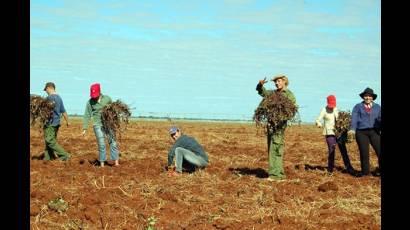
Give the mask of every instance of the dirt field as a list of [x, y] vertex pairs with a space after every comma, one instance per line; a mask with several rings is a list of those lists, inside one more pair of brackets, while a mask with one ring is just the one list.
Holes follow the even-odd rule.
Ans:
[[[328, 175], [325, 170], [327, 163], [327, 147], [320, 129], [310, 125], [294, 126], [288, 128], [286, 132], [285, 157], [285, 169], [288, 179], [283, 182], [271, 182], [267, 181], [267, 147], [266, 138], [262, 130], [257, 130], [254, 124], [197, 122], [177, 122], [185, 134], [195, 137], [204, 147], [210, 158], [210, 166], [204, 170], [178, 177], [168, 177], [164, 169], [167, 161], [167, 153], [173, 142], [168, 135], [169, 121], [138, 121], [131, 124], [120, 141], [120, 167], [108, 167], [100, 168], [92, 164], [98, 157], [97, 144], [91, 127], [85, 138], [81, 136], [81, 122], [73, 119], [70, 127], [61, 127], [57, 141], [73, 156], [67, 164], [59, 161], [44, 162], [35, 158], [43, 151], [44, 145], [42, 135], [38, 130], [32, 128], [30, 134], [31, 183], [30, 192], [30, 211], [31, 229], [148, 229], [150, 216], [157, 221], [150, 225], [156, 229], [380, 229], [381, 216], [380, 185], [380, 177], [373, 176], [358, 178], [345, 173], [340, 168], [332, 175]], [[47, 208], [48, 202], [59, 197], [70, 203], [67, 212], [59, 213]], [[353, 167], [360, 170], [359, 154], [356, 143], [350, 143], [348, 148]], [[344, 166], [338, 149], [336, 155], [336, 166]], [[371, 149], [371, 161], [372, 169], [378, 164], [374, 153]]]

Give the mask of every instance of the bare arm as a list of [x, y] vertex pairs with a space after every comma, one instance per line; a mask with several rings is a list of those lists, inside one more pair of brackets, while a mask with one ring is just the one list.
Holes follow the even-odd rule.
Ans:
[[68, 115], [65, 111], [62, 115], [64, 119], [66, 122], [67, 128], [69, 125]]

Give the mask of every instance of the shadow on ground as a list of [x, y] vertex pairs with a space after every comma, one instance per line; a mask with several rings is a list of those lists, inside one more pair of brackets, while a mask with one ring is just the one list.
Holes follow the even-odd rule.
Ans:
[[230, 171], [235, 174], [246, 175], [254, 175], [255, 177], [262, 178], [266, 178], [270, 175], [264, 169], [260, 168], [251, 168], [246, 167], [242, 168], [229, 168], [229, 172]]

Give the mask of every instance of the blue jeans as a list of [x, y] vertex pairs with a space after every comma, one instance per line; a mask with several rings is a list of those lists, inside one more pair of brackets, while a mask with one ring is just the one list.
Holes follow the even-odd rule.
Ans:
[[201, 157], [197, 155], [191, 151], [183, 148], [182, 147], [178, 147], [175, 149], [176, 163], [176, 171], [178, 172], [182, 172], [182, 166], [183, 160], [185, 160], [194, 165], [199, 167], [203, 167], [208, 165], [208, 162], [206, 161]]
[[[102, 162], [106, 161], [106, 152], [105, 139], [105, 135], [103, 131], [101, 126], [94, 126], [93, 128], [97, 140], [99, 153], [99, 161]], [[110, 146], [110, 159], [113, 160], [118, 160], [119, 156], [119, 152], [115, 138], [115, 137], [111, 132], [110, 134], [106, 136], [108, 137], [108, 142]]]

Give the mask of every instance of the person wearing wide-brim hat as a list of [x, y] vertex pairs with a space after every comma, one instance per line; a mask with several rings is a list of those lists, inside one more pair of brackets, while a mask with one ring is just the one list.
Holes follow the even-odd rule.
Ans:
[[370, 175], [369, 149], [369, 144], [371, 145], [376, 153], [378, 160], [379, 170], [381, 169], [380, 165], [381, 159], [381, 147], [380, 143], [381, 129], [381, 106], [373, 101], [377, 98], [377, 94], [375, 94], [371, 88], [366, 88], [363, 92], [358, 95], [363, 99], [363, 101], [355, 105], [352, 112], [352, 120], [351, 127], [348, 134], [355, 136], [356, 141], [358, 145], [359, 149], [361, 165], [361, 171], [362, 175]]
[[[268, 171], [269, 176], [268, 179], [270, 181], [280, 181], [286, 178], [283, 165], [284, 145], [284, 134], [286, 127], [286, 123], [278, 129], [273, 132], [269, 128], [267, 133], [268, 153], [268, 162], [269, 166]], [[282, 94], [289, 99], [296, 105], [296, 100], [293, 92], [288, 89], [289, 82], [288, 78], [284, 75], [276, 75], [271, 81], [275, 82], [276, 90], [267, 90], [263, 85], [267, 83], [266, 79], [260, 80], [256, 87], [259, 95], [263, 97], [267, 97], [276, 91]]]

